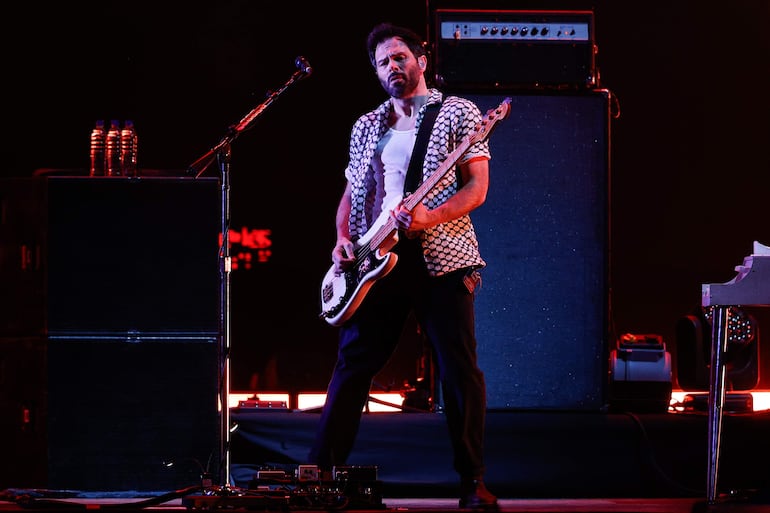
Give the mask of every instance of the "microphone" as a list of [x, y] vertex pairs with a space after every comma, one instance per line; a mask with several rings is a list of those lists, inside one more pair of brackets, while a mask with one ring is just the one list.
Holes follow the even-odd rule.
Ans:
[[312, 72], [312, 68], [307, 60], [304, 56], [298, 56], [295, 61], [295, 65], [297, 69], [301, 71], [304, 75], [309, 76]]

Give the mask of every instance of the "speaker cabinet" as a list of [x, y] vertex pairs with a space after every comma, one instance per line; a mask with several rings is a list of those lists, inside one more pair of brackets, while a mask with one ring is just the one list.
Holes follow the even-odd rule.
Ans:
[[[491, 137], [490, 186], [486, 203], [473, 214], [482, 253], [488, 265], [482, 272], [483, 282], [476, 299], [479, 360], [487, 379], [489, 408], [598, 410], [606, 408], [608, 353], [609, 136], [610, 100], [608, 91], [598, 90], [588, 92], [513, 94], [508, 118], [498, 123]], [[468, 95], [484, 112], [497, 106], [505, 97], [501, 94]]]
[[136, 341], [116, 339], [52, 341], [49, 346], [49, 401], [48, 405], [49, 447], [49, 487], [92, 490], [173, 490], [199, 483], [202, 466], [218, 472], [218, 449], [217, 350], [216, 339], [152, 339]]
[[47, 395], [46, 343], [42, 338], [0, 339], [0, 452], [3, 456], [3, 462], [0, 466], [0, 489], [44, 486], [47, 479], [47, 449], [46, 445]]
[[3, 371], [12, 368], [34, 370], [7, 380], [17, 386], [4, 387], [0, 396], [3, 453], [8, 458], [0, 477], [2, 487], [35, 487], [92, 491], [170, 491], [199, 484], [203, 470], [208, 467], [214, 477], [219, 470], [219, 433], [217, 344], [215, 339], [204, 337], [130, 339], [116, 338], [75, 338], [64, 340], [5, 340], [1, 363]]
[[219, 473], [219, 273], [220, 202], [217, 179], [38, 176], [0, 181], [0, 282], [0, 344], [4, 347], [0, 359], [0, 409], [3, 455], [11, 455], [8, 474], [0, 473], [1, 485], [66, 489], [168, 491], [199, 484], [203, 470]]
[[3, 180], [0, 184], [0, 203], [2, 214], [0, 228], [0, 276], [9, 286], [0, 291], [0, 336], [55, 335], [73, 333], [159, 333], [218, 332], [219, 284], [218, 240], [221, 224], [217, 179], [92, 177], [41, 176], [31, 178]]

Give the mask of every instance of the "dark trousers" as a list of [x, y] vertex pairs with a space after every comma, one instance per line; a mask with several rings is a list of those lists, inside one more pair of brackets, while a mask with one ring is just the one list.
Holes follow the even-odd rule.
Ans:
[[439, 277], [429, 277], [426, 272], [418, 241], [407, 241], [403, 237], [393, 250], [399, 255], [397, 264], [389, 274], [374, 284], [354, 315], [340, 329], [337, 361], [327, 389], [326, 401], [321, 414], [315, 442], [309, 454], [310, 461], [323, 469], [345, 464], [353, 448], [358, 431], [363, 409], [367, 401], [374, 376], [384, 367], [395, 350], [407, 320], [412, 310], [434, 354], [444, 402], [444, 409], [454, 454], [454, 468], [462, 478], [481, 478], [484, 474], [483, 449], [486, 406], [486, 392], [484, 376], [477, 363], [474, 315], [474, 295], [464, 283], [465, 269]]

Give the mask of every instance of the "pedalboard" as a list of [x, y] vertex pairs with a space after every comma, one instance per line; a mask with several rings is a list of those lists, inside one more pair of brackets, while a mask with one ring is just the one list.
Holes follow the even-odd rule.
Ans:
[[298, 510], [376, 510], [385, 509], [382, 499], [382, 482], [377, 479], [377, 468], [373, 466], [336, 466], [330, 471], [323, 471], [315, 465], [297, 465], [286, 468], [269, 467], [257, 470], [245, 489], [235, 488], [223, 490], [211, 490], [195, 495], [184, 497], [181, 504], [188, 509], [202, 510], [223, 509]]

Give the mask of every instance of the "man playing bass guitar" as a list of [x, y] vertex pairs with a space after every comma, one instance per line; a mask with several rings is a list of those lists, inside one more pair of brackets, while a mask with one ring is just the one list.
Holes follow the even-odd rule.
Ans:
[[[348, 164], [345, 170], [347, 183], [337, 209], [336, 222], [337, 241], [332, 251], [332, 276], [341, 276], [355, 266], [364, 266], [359, 275], [379, 266], [363, 298], [356, 302], [351, 314], [329, 323], [340, 326], [338, 356], [329, 384], [314, 444], [308, 457], [324, 471], [345, 463], [354, 446], [363, 409], [367, 401], [373, 379], [393, 354], [407, 319], [413, 313], [432, 350], [441, 387], [445, 413], [454, 454], [453, 465], [460, 479], [459, 507], [474, 509], [497, 509], [497, 499], [484, 485], [485, 465], [483, 455], [486, 402], [486, 380], [477, 363], [475, 328], [474, 294], [480, 282], [479, 270], [486, 265], [481, 255], [470, 213], [485, 202], [488, 187], [490, 150], [486, 137], [469, 143], [467, 138], [482, 122], [482, 113], [472, 101], [456, 96], [447, 96], [426, 84], [427, 57], [422, 40], [413, 31], [385, 23], [373, 28], [367, 39], [368, 56], [388, 98], [376, 108], [358, 118], [351, 132]], [[417, 202], [409, 203], [411, 190], [403, 191], [417, 132], [431, 104], [437, 108], [424, 156], [420, 154], [418, 182], [426, 183], [451, 155], [457, 160]], [[362, 239], [372, 238], [385, 226], [388, 240], [378, 241], [380, 253], [362, 261]], [[331, 287], [326, 287], [327, 298], [335, 295]], [[467, 146], [452, 154], [465, 141]]]

